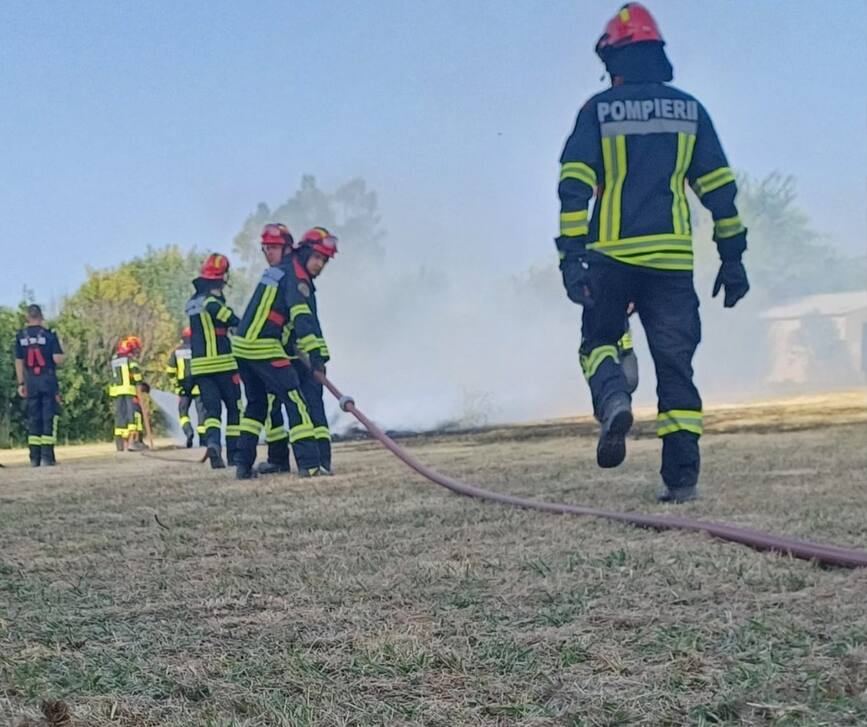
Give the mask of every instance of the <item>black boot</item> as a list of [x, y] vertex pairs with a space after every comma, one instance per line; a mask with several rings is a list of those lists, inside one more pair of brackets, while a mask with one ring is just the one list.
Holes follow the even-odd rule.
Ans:
[[124, 445], [125, 441], [124, 438], [116, 436], [115, 439], [116, 451], [120, 452], [124, 451]]
[[41, 450], [41, 466], [55, 466], [56, 462], [54, 450], [54, 445], [42, 445]]
[[697, 486], [693, 485], [692, 486], [678, 487], [674, 488], [668, 487], [663, 491], [657, 494], [656, 498], [659, 503], [681, 504], [699, 499]]
[[236, 473], [236, 479], [241, 480], [246, 480], [258, 478], [258, 472], [249, 464], [245, 462], [241, 462], [239, 457], [236, 455], [236, 461], [235, 465]]
[[265, 475], [279, 473], [286, 473], [290, 472], [289, 454], [288, 440], [285, 439], [280, 441], [268, 443], [268, 453], [267, 462], [260, 464], [258, 468], [259, 474]]
[[39, 467], [41, 462], [41, 445], [29, 445], [29, 453], [30, 463], [31, 467]]
[[226, 467], [225, 463], [222, 458], [220, 445], [212, 445], [207, 446], [207, 457], [209, 460], [212, 469], [222, 469]]
[[191, 448], [193, 444], [194, 434], [193, 427], [189, 424], [185, 424], [183, 429], [185, 436], [185, 444], [186, 448]]
[[633, 416], [631, 410], [631, 397], [625, 393], [615, 393], [606, 400], [602, 408], [601, 429], [597, 447], [597, 464], [603, 468], [611, 468], [619, 466], [625, 458], [626, 451], [625, 438], [633, 422]]

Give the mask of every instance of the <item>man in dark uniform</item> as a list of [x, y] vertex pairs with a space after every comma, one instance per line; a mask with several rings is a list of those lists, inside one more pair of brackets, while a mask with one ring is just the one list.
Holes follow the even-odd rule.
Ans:
[[44, 319], [41, 308], [33, 303], [26, 309], [26, 327], [17, 332], [14, 349], [18, 392], [22, 398], [26, 398], [28, 421], [28, 441], [31, 466], [52, 466], [56, 464], [54, 448], [56, 442], [59, 399], [59, 388], [55, 368], [62, 363], [64, 355], [56, 334], [43, 326]]
[[[179, 422], [184, 433], [187, 448], [193, 447], [194, 433], [198, 432], [200, 445], [204, 444], [204, 426], [205, 416], [199, 388], [193, 381], [190, 364], [192, 355], [190, 342], [192, 335], [191, 327], [183, 328], [181, 342], [171, 353], [167, 362], [166, 371], [174, 386], [178, 399]], [[189, 414], [190, 408], [195, 405], [197, 417], [197, 429], [193, 428]]]
[[239, 319], [225, 301], [223, 290], [228, 280], [229, 260], [222, 254], [211, 254], [202, 264], [200, 274], [193, 282], [196, 292], [186, 305], [186, 312], [189, 317], [191, 333], [191, 370], [194, 383], [199, 387], [204, 407], [207, 454], [212, 468], [224, 468], [221, 440], [222, 408], [226, 408], [226, 451], [229, 464], [233, 464], [238, 440], [241, 397], [240, 379], [237, 364], [232, 353], [228, 330], [238, 325]]
[[247, 399], [240, 427], [241, 434], [236, 461], [236, 475], [239, 480], [256, 476], [253, 467], [256, 455], [256, 447], [268, 413], [268, 393], [276, 396], [275, 406], [285, 406], [289, 422], [289, 437], [301, 478], [320, 475], [320, 459], [313, 424], [306, 404], [299, 390], [300, 382], [283, 344], [284, 328], [289, 322], [294, 328], [300, 347], [311, 346], [309, 353], [315, 359], [313, 342], [317, 337], [317, 327], [308, 301], [312, 293], [312, 281], [309, 273], [293, 253], [293, 239], [285, 225], [267, 224], [261, 236], [262, 251], [270, 266], [263, 274], [246, 309], [232, 342], [232, 350], [237, 360]]
[[[294, 255], [309, 275], [308, 287], [309, 293], [306, 303], [294, 307], [290, 312], [290, 319], [284, 327], [284, 346], [299, 380], [299, 387], [313, 425], [320, 460], [319, 475], [332, 475], [331, 438], [323, 400], [323, 388], [313, 374], [314, 369], [325, 373], [325, 364], [330, 360], [330, 352], [323, 336], [319, 319], [313, 279], [319, 276], [330, 259], [337, 255], [338, 239], [323, 227], [314, 227], [306, 232], [295, 246]], [[277, 438], [284, 431], [281, 407], [274, 396], [269, 394], [269, 405], [270, 415], [266, 433], [268, 445], [268, 461], [259, 466], [259, 472], [263, 474], [288, 470], [288, 451], [285, 452], [286, 464], [282, 465], [283, 452], [286, 448], [285, 441]], [[313, 332], [300, 341], [293, 322], [302, 313], [311, 315], [313, 320]]]
[[[590, 99], [582, 108], [561, 156], [560, 194], [560, 235], [557, 239], [563, 282], [570, 300], [583, 306], [581, 364], [592, 393], [594, 413], [602, 425], [596, 459], [601, 467], [617, 467], [625, 458], [625, 437], [632, 424], [631, 399], [617, 344], [625, 332], [625, 309], [633, 302], [646, 332], [657, 375], [658, 410], [657, 433], [662, 439], [662, 478], [666, 488], [657, 498], [664, 502], [683, 502], [696, 498], [699, 469], [699, 437], [702, 432], [702, 402], [693, 381], [692, 358], [701, 337], [698, 303], [692, 280], [693, 258], [690, 217], [684, 185], [688, 182], [714, 219], [714, 236], [722, 262], [712, 293], [725, 289], [725, 307], [731, 307], [750, 290], [741, 257], [746, 248], [746, 230], [735, 207], [736, 183], [707, 111], [695, 98], [667, 84], [673, 75], [658, 28], [650, 13], [638, 3], [627, 3], [608, 24], [595, 49], [610, 75], [612, 87]], [[596, 196], [592, 219], [588, 220], [588, 202]]]

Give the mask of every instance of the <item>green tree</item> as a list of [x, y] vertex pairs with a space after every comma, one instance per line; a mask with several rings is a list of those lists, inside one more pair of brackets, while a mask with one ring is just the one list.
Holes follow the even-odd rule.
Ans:
[[88, 271], [88, 278], [78, 291], [64, 301], [56, 324], [68, 358], [59, 373], [64, 405], [61, 422], [62, 430], [71, 440], [103, 439], [111, 437], [112, 425], [111, 405], [107, 392], [110, 374], [109, 361], [120, 339], [127, 335], [139, 335], [143, 343], [141, 361], [145, 380], [161, 388], [168, 388], [164, 367], [165, 359], [178, 340], [181, 327], [187, 323], [182, 308], [192, 289], [190, 283], [197, 273], [200, 256], [194, 251], [183, 255], [175, 246], [159, 250], [148, 250], [145, 255], [108, 271]]
[[[814, 229], [808, 215], [797, 205], [796, 182], [794, 177], [775, 172], [758, 181], [744, 174], [739, 174], [737, 203], [741, 217], [748, 228], [749, 245], [745, 260], [753, 289], [750, 294], [766, 304], [816, 293], [861, 289], [867, 276], [867, 256], [851, 258], [841, 254]], [[696, 241], [697, 273], [704, 286], [716, 273], [716, 248], [710, 240], [712, 229], [709, 215], [694, 201], [693, 209], [696, 222]]]
[[[233, 242], [233, 261], [242, 269], [232, 275], [234, 287], [245, 299], [264, 264], [259, 247], [259, 238], [263, 226], [270, 222], [284, 222], [297, 237], [313, 226], [324, 226], [341, 239], [340, 257], [343, 262], [338, 267], [346, 271], [381, 262], [384, 257], [383, 237], [376, 193], [368, 189], [365, 180], [356, 178], [340, 186], [331, 193], [318, 188], [314, 175], [303, 175], [297, 192], [284, 203], [273, 209], [261, 202], [248, 217]], [[344, 274], [336, 270], [332, 275], [339, 277]]]
[[19, 310], [0, 306], [0, 340], [3, 344], [0, 350], [0, 447], [7, 447], [24, 442], [26, 437], [25, 422], [23, 411], [23, 403], [17, 394], [17, 384], [14, 366], [14, 343], [16, 331], [24, 325], [24, 319]]

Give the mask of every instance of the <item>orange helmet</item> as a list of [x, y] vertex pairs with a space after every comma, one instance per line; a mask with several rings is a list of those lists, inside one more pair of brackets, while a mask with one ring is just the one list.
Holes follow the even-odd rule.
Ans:
[[606, 50], [623, 47], [631, 44], [649, 41], [664, 42], [658, 27], [652, 15], [644, 6], [636, 2], [630, 2], [622, 6], [619, 11], [607, 24], [602, 35], [597, 42], [595, 50], [598, 55], [602, 56]]
[[218, 253], [213, 253], [206, 258], [201, 267], [200, 274], [200, 278], [208, 280], [223, 281], [227, 281], [230, 264], [227, 257]]
[[261, 234], [261, 245], [293, 245], [293, 238], [287, 226], [281, 223], [270, 223], [265, 225]]
[[338, 250], [338, 238], [330, 233], [325, 227], [314, 227], [306, 232], [298, 243], [298, 247], [306, 245], [328, 258], [333, 258], [336, 254]]
[[117, 344], [116, 351], [118, 355], [126, 355], [129, 353], [127, 345], [126, 339], [120, 339]]

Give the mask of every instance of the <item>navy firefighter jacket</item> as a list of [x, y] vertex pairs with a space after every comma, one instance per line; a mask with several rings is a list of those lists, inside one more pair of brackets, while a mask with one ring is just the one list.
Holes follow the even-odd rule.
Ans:
[[[575, 126], [562, 151], [559, 195], [561, 203], [560, 232], [557, 243], [561, 258], [589, 249], [621, 263], [667, 271], [690, 271], [693, 267], [692, 232], [685, 188], [687, 182], [714, 218], [714, 237], [723, 258], [740, 256], [746, 245], [746, 232], [735, 205], [736, 182], [706, 109], [693, 96], [659, 81], [616, 85], [592, 97], [580, 111]], [[588, 202], [596, 197], [592, 218], [588, 220]]]

